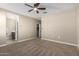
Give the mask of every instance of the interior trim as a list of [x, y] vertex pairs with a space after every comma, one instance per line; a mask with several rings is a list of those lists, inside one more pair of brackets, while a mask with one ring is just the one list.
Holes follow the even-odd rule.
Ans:
[[14, 42], [12, 42], [0, 45], [0, 47], [6, 46], [12, 44], [25, 41], [34, 39], [36, 38], [27, 38], [29, 39], [17, 40]]
[[69, 45], [78, 47], [77, 46], [77, 44], [75, 44], [64, 42], [53, 40], [51, 39], [41, 38], [42, 40], [46, 40], [58, 43]]

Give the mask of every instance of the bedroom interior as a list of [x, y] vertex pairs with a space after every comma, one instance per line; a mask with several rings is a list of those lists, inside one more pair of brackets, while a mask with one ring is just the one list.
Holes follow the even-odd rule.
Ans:
[[77, 3], [0, 3], [0, 55], [5, 56], [36, 56], [79, 56], [79, 4]]

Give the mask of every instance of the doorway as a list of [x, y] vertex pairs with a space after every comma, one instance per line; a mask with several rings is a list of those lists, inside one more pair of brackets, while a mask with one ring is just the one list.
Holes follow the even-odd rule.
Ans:
[[16, 15], [12, 13], [7, 13], [6, 16], [6, 36], [8, 40], [17, 40], [18, 38], [18, 34], [17, 29], [18, 31], [18, 26], [17, 15]]
[[41, 24], [37, 24], [37, 28], [36, 26], [37, 32], [37, 38], [41, 38]]

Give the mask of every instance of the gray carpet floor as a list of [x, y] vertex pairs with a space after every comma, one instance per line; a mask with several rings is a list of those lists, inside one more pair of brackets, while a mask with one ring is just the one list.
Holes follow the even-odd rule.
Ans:
[[44, 40], [36, 39], [32, 39], [34, 40], [30, 40], [26, 41], [13, 44], [8, 45], [3, 47], [0, 47], [0, 55], [3, 56], [79, 56], [79, 52], [77, 48], [76, 47], [63, 44], [61, 44], [57, 43]]

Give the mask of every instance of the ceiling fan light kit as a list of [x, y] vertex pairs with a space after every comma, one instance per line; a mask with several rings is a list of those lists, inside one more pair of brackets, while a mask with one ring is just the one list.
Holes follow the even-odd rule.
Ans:
[[40, 10], [46, 10], [46, 8], [39, 8], [40, 3], [35, 3], [33, 6], [26, 4], [25, 5], [32, 8], [32, 9], [27, 12], [35, 11], [38, 15], [39, 11]]
[[36, 11], [39, 9], [35, 8], [32, 10]]

